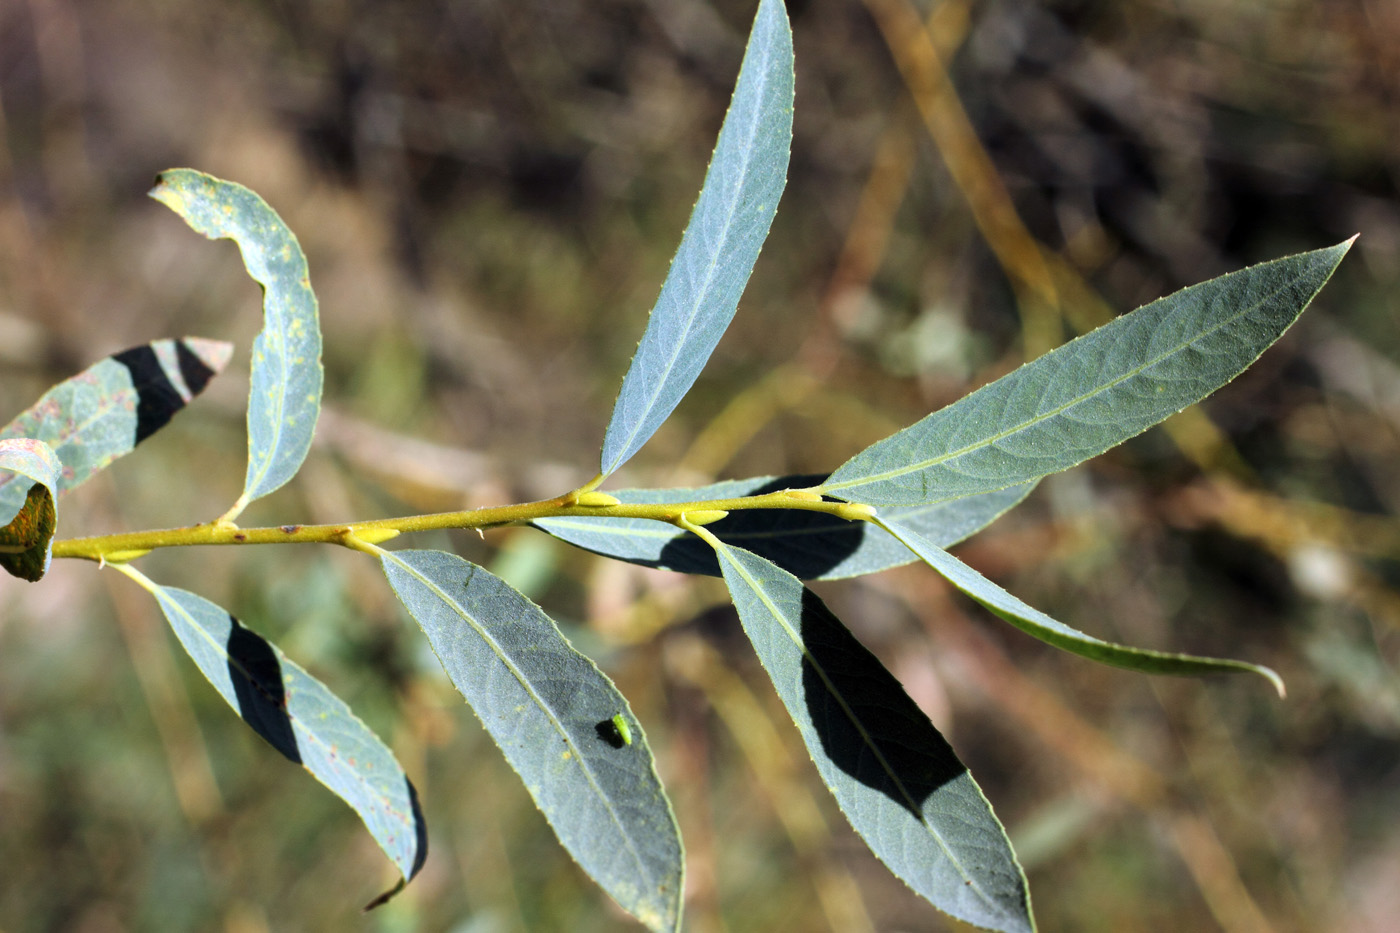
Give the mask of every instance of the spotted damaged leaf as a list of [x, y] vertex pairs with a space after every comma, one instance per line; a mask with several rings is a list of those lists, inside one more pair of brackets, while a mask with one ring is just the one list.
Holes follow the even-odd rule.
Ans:
[[51, 449], [42, 441], [29, 438], [0, 439], [0, 471], [5, 471], [18, 488], [26, 487], [24, 500], [15, 508], [5, 505], [0, 506], [0, 562], [0, 566], [13, 575], [32, 582], [41, 579], [48, 569], [56, 521], [55, 499], [60, 463]]
[[[164, 426], [227, 365], [234, 347], [223, 341], [189, 337], [154, 341], [114, 354], [48, 390], [36, 403], [0, 430], [0, 438], [30, 438], [42, 441], [54, 452], [61, 466], [54, 491], [59, 495], [81, 484]], [[29, 489], [11, 473], [0, 475], [0, 513], [23, 502]]]
[[310, 284], [306, 260], [298, 241], [279, 216], [262, 198], [244, 186], [190, 169], [172, 169], [162, 173], [149, 194], [181, 216], [192, 229], [211, 239], [231, 238], [238, 246], [247, 272], [264, 290], [264, 325], [253, 344], [248, 412], [248, 461], [244, 491], [222, 519], [231, 521], [248, 503], [279, 488], [296, 474], [308, 452], [320, 411], [323, 378], [318, 303]]

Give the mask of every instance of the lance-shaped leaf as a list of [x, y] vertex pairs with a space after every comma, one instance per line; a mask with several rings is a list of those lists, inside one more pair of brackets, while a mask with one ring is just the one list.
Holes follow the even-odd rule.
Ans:
[[1120, 443], [1212, 393], [1244, 370], [1293, 323], [1328, 279], [1352, 241], [1261, 264], [1183, 290], [1131, 312], [1043, 356], [861, 452], [834, 472], [821, 491], [842, 499], [874, 505], [909, 505], [944, 501], [1016, 485], [1073, 466]]
[[1278, 674], [1267, 667], [1229, 659], [1217, 659], [1128, 647], [1103, 641], [1078, 631], [1031, 607], [993, 583], [911, 528], [884, 516], [882, 511], [878, 521], [922, 559], [963, 593], [1015, 627], [1041, 640], [1075, 654], [1110, 665], [1146, 673], [1190, 676], [1206, 674], [1247, 672], [1263, 675], [1284, 696], [1284, 685]]
[[794, 73], [791, 33], [782, 0], [761, 0], [736, 86], [706, 177], [683, 238], [617, 398], [602, 450], [602, 475], [610, 474], [630, 458], [653, 434], [688, 391], [732, 319], [768, 231], [785, 184], [791, 140]]
[[1005, 931], [1033, 930], [1026, 880], [1003, 829], [977, 784], [948, 744], [890, 673], [797, 578], [752, 553], [712, 541], [744, 628], [804, 740], [823, 779], [855, 829], [884, 863], [916, 892], [950, 915], [981, 927]]
[[[387, 578], [412, 617], [418, 621], [450, 677], [506, 757], [570, 854], [621, 906], [653, 931], [679, 929], [683, 880], [683, 858], [679, 832], [643, 732], [618, 689], [591, 661], [572, 648], [545, 612], [501, 579], [457, 556], [438, 551], [404, 550], [383, 553], [382, 562]], [[626, 732], [615, 724], [621, 714]]]
[[61, 465], [56, 455], [44, 441], [28, 438], [0, 438], [0, 478], [12, 480], [15, 487], [23, 491], [23, 498], [16, 503], [0, 502], [0, 566], [13, 575], [32, 582], [40, 579], [47, 571], [51, 556], [51, 544], [56, 525], [55, 501]]
[[[708, 529], [726, 543], [745, 548], [773, 562], [802, 579], [841, 579], [876, 572], [916, 560], [908, 548], [882, 529], [868, 522], [853, 522], [817, 512], [794, 509], [735, 510]], [[559, 539], [607, 557], [687, 573], [719, 576], [722, 572], [712, 547], [669, 523], [643, 519], [567, 516], [536, 520], [532, 523]], [[891, 514], [939, 544], [947, 547], [977, 532], [1027, 496], [1034, 483], [938, 504], [891, 509]], [[753, 496], [786, 489], [805, 489], [822, 483], [822, 475], [798, 475], [727, 481], [696, 488], [613, 490], [612, 494], [625, 504], [698, 502]]]
[[355, 810], [385, 854], [393, 861], [405, 879], [414, 877], [428, 854], [426, 828], [415, 789], [390, 751], [338, 697], [269, 642], [247, 628], [223, 608], [189, 591], [158, 585], [127, 564], [113, 565], [153, 594], [182, 646], [214, 687], [252, 729], [292, 762], [298, 763]]
[[[179, 340], [159, 340], [112, 355], [50, 389], [32, 406], [0, 430], [0, 438], [25, 437], [44, 441], [54, 451], [61, 465], [56, 492], [61, 494], [83, 482], [162, 427], [222, 370], [231, 356], [232, 345], [222, 341], [186, 337]], [[23, 501], [27, 490], [10, 476], [0, 475], [0, 512]]]
[[306, 261], [297, 239], [264, 200], [246, 187], [189, 169], [172, 169], [161, 174], [150, 194], [180, 215], [193, 229], [211, 239], [230, 238], [238, 244], [247, 272], [264, 290], [264, 326], [254, 341], [248, 414], [249, 458], [243, 493], [224, 518], [231, 521], [248, 503], [279, 488], [297, 472], [309, 449], [319, 413], [322, 387], [321, 340], [316, 299], [310, 285]]

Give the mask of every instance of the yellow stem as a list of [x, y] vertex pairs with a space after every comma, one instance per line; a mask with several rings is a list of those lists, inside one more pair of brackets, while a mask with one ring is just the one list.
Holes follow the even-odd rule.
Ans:
[[549, 500], [498, 507], [346, 523], [245, 528], [223, 521], [180, 528], [132, 532], [54, 541], [52, 552], [53, 558], [73, 558], [120, 564], [158, 548], [207, 545], [330, 543], [365, 551], [402, 533], [446, 529], [482, 529], [505, 526], [542, 518], [576, 516], [648, 519], [675, 524], [687, 512], [713, 513], [746, 509], [796, 509], [821, 512], [849, 520], [865, 520], [871, 513], [869, 506], [810, 498], [805, 490], [784, 490], [763, 495], [679, 503], [628, 504], [624, 503], [591, 504], [602, 497], [586, 496], [584, 505], [577, 490]]

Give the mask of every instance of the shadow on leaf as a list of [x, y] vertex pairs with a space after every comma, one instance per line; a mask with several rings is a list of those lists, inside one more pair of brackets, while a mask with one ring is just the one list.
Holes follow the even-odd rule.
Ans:
[[249, 726], [292, 762], [301, 763], [302, 759], [288, 710], [284, 678], [279, 659], [269, 643], [245, 627], [230, 614], [230, 629], [226, 647], [230, 677], [236, 695], [239, 714]]
[[[801, 579], [819, 578], [840, 564], [859, 549], [870, 526], [817, 512], [794, 509], [735, 510], [711, 529], [726, 544], [744, 548], [774, 563]], [[722, 576], [713, 548], [698, 538], [689, 534], [679, 536], [666, 544], [654, 566], [695, 574]], [[755, 496], [791, 488], [800, 489], [817, 485], [825, 479], [825, 474], [781, 476], [744, 493]]]
[[804, 590], [800, 633], [807, 652], [803, 662], [803, 683], [806, 708], [829, 761], [858, 782], [885, 795], [923, 820], [926, 802], [938, 790], [967, 771], [948, 743], [880, 661], [841, 623], [815, 594]]

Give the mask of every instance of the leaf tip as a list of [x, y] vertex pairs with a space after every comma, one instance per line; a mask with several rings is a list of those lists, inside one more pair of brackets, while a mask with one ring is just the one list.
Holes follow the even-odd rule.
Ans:
[[147, 196], [162, 203], [178, 212], [182, 198], [177, 188], [176, 183], [180, 173], [191, 171], [189, 169], [167, 169], [156, 176], [153, 187], [147, 191]]
[[1335, 253], [1338, 264], [1345, 257], [1359, 238], [1361, 234], [1358, 232], [1345, 240], [1338, 243], [1334, 246], [1324, 250], [1318, 252]]
[[368, 913], [381, 906], [387, 903], [401, 891], [403, 890], [408, 880], [402, 877], [393, 887], [376, 897], [360, 909], [362, 913]]
[[1237, 661], [1229, 662], [1236, 671], [1247, 671], [1258, 675], [1267, 680], [1274, 689], [1281, 700], [1287, 699], [1287, 694], [1285, 682], [1279, 674], [1268, 666]]
[[181, 339], [181, 343], [214, 373], [222, 372], [231, 359], [235, 348], [233, 344], [227, 341], [187, 336]]
[[1331, 247], [1319, 250], [1318, 253], [1330, 254], [1335, 255], [1335, 260], [1333, 266], [1334, 269], [1349, 252], [1352, 247], [1360, 237], [1360, 232], [1357, 232], [1347, 239], [1338, 243]]

